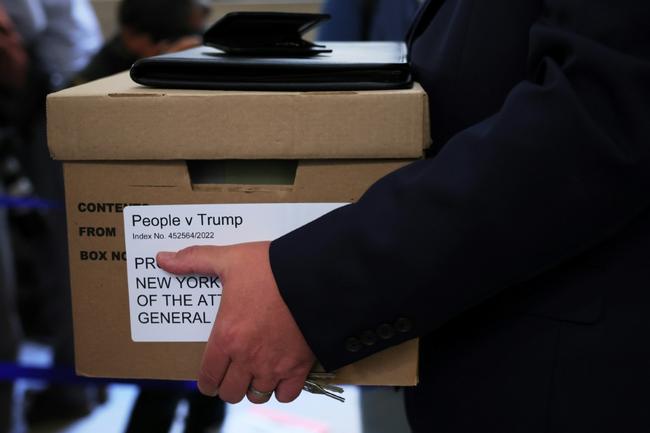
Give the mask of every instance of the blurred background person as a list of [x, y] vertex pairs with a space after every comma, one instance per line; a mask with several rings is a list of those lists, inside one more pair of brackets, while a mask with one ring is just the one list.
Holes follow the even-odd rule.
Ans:
[[99, 49], [102, 43], [102, 38], [98, 22], [93, 9], [88, 0], [3, 0], [10, 15], [27, 46], [32, 47], [34, 58], [39, 62], [39, 66], [48, 77], [50, 82], [50, 90], [57, 90], [67, 85], [75, 74], [82, 69]]
[[[7, 219], [6, 205], [7, 199], [5, 185], [8, 181], [5, 171], [5, 163], [13, 156], [9, 155], [12, 137], [9, 108], [25, 84], [29, 59], [20, 38], [4, 8], [0, 5], [0, 362], [13, 362], [16, 357], [18, 338], [18, 323], [16, 315], [14, 266]], [[0, 382], [0, 433], [7, 433], [11, 431], [12, 419], [12, 404], [13, 382]]]
[[138, 59], [168, 52], [178, 51], [200, 45], [206, 20], [210, 12], [209, 2], [196, 0], [123, 0], [120, 5], [118, 14], [119, 30], [101, 49], [86, 68], [78, 74], [73, 84], [79, 84], [127, 70]]
[[398, 41], [405, 40], [406, 34], [415, 15], [423, 1], [419, 0], [325, 0], [323, 7], [323, 13], [329, 13], [332, 18], [321, 25], [318, 39], [325, 41]]
[[[18, 298], [23, 326], [28, 338], [52, 344], [53, 349], [53, 364], [72, 369], [74, 359], [67, 252], [66, 224], [63, 203], [64, 199], [61, 164], [50, 159], [46, 139], [45, 114], [45, 98], [48, 93], [65, 87], [76, 73], [87, 64], [90, 58], [100, 47], [102, 39], [97, 20], [88, 0], [0, 0], [14, 23], [29, 56], [29, 65], [22, 97], [15, 106], [20, 114], [13, 119], [18, 160], [30, 182], [24, 182], [22, 194], [41, 199], [52, 205], [38, 208], [12, 210], [11, 224], [18, 284]], [[40, 391], [31, 391], [25, 398], [25, 419], [30, 425], [50, 421], [67, 421], [87, 415], [103, 398], [100, 387], [75, 385], [51, 385]]]

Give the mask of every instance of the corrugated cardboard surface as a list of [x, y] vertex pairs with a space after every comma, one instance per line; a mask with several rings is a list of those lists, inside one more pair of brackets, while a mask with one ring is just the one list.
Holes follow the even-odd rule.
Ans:
[[126, 72], [117, 75], [52, 94], [48, 96], [48, 139], [51, 155], [60, 160], [152, 160], [237, 158], [248, 159], [291, 158], [295, 159], [362, 158], [420, 158], [422, 149], [430, 145], [426, 94], [418, 84], [409, 90], [325, 92], [253, 92], [156, 89], [143, 87], [132, 82]]
[[[367, 188], [379, 178], [408, 163], [404, 160], [356, 160], [299, 161], [294, 185], [192, 185], [186, 163], [181, 161], [141, 162], [68, 162], [64, 164], [66, 192], [75, 337], [76, 366], [78, 373], [89, 376], [123, 378], [196, 379], [204, 343], [136, 343], [131, 340], [124, 239], [123, 216], [120, 209], [123, 204], [271, 203], [280, 202], [355, 202]], [[417, 381], [417, 341], [410, 341], [339, 370], [337, 382], [373, 385], [415, 385]], [[108, 236], [89, 236], [80, 232], [80, 227], [104, 228]], [[96, 260], [81, 260], [82, 252], [95, 252]]]
[[[83, 375], [120, 378], [192, 379], [196, 376], [204, 343], [136, 343], [131, 340], [122, 208], [127, 204], [276, 203], [327, 202], [354, 202], [378, 179], [422, 155], [430, 139], [426, 95], [418, 85], [409, 90], [365, 92], [239, 92], [149, 89], [134, 84], [124, 73], [48, 96], [48, 141], [53, 157], [64, 160], [77, 371]], [[363, 360], [339, 371], [337, 382], [373, 385], [414, 385], [417, 381], [417, 341], [411, 341]], [[266, 172], [246, 184], [231, 184], [232, 180], [247, 179], [238, 172], [240, 163], [229, 165], [221, 178], [231, 180], [229, 184], [204, 183], [192, 184], [188, 167], [212, 170], [212, 160], [282, 159], [281, 167], [293, 167], [287, 160], [298, 160], [295, 180], [285, 172]], [[272, 177], [283, 181], [278, 184], [259, 184], [258, 180]], [[265, 161], [255, 167], [270, 167], [274, 162]]]

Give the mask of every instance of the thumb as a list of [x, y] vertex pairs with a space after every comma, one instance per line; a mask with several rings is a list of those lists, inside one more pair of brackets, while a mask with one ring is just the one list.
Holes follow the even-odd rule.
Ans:
[[156, 258], [158, 266], [169, 273], [176, 274], [189, 274], [220, 275], [223, 268], [223, 247], [215, 246], [192, 246], [176, 252], [159, 252]]

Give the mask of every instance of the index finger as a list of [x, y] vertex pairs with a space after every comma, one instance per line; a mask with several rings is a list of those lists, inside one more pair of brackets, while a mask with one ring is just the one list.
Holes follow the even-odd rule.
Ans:
[[213, 246], [192, 246], [176, 252], [159, 252], [156, 257], [157, 265], [164, 270], [173, 274], [190, 274], [219, 275], [221, 269], [220, 258], [223, 247]]
[[228, 355], [221, 351], [219, 347], [211, 343], [212, 335], [205, 348], [198, 377], [197, 386], [202, 394], [213, 397], [218, 395], [219, 388], [231, 361]]

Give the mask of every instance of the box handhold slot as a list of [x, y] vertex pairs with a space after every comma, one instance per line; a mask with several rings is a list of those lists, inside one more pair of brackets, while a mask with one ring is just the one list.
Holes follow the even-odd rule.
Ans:
[[299, 160], [234, 160], [187, 160], [187, 168], [192, 185], [294, 185]]

